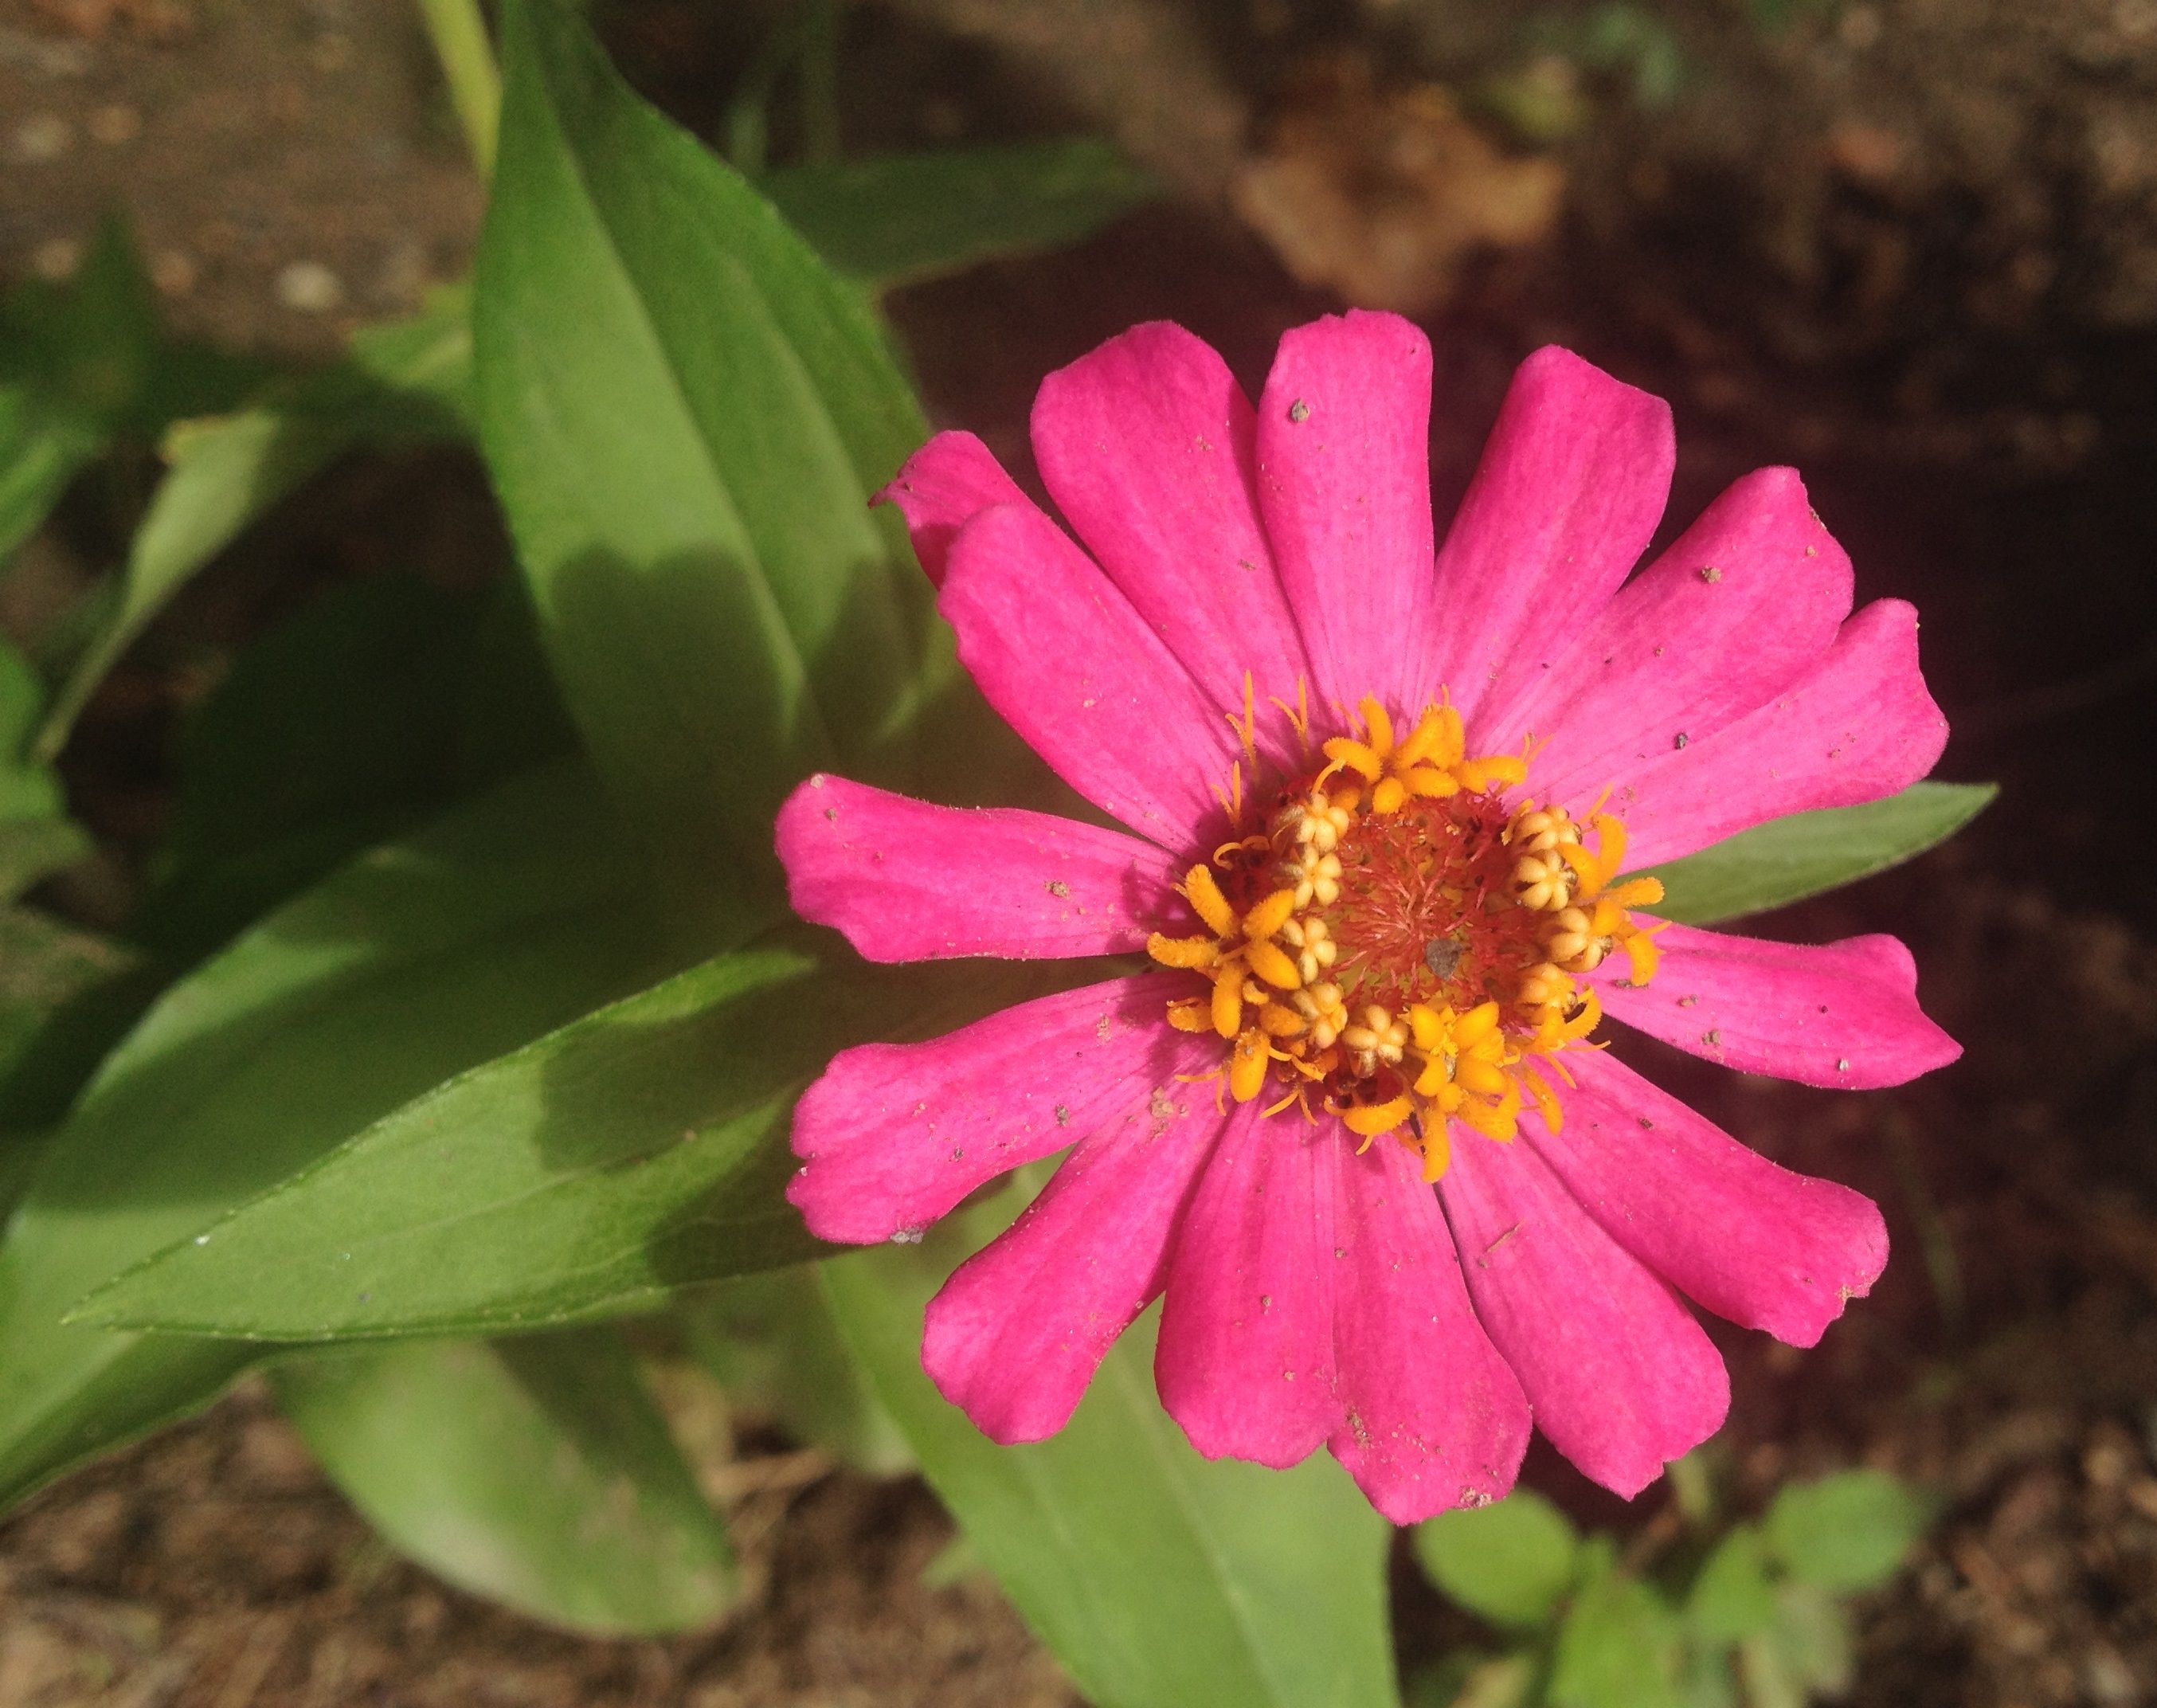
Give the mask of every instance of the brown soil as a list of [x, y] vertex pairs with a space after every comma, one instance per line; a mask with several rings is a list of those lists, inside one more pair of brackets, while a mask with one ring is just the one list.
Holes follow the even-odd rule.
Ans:
[[[1957, 731], [1943, 774], [2004, 779], [2008, 792], [1968, 836], [1916, 866], [1773, 923], [1799, 937], [1892, 929], [1916, 950], [1928, 1004], [1969, 1050], [1962, 1064], [1896, 1093], [1843, 1097], [1713, 1074], [1645, 1050], [1655, 1071], [1770, 1155], [1865, 1189], [1886, 1206], [1897, 1252], [1882, 1286], [1809, 1354], [1732, 1334], [1733, 1418], [1717, 1449], [1744, 1504], [1793, 1470], [1872, 1462], [1930, 1483], [1949, 1505], [1907, 1576], [1862, 1608], [1858, 1701], [1886, 1708], [2047, 1708], [2157, 1700], [2157, 1005], [2147, 973], [2157, 894], [2138, 880], [2151, 808], [2120, 773], [2157, 738], [2152, 337], [2157, 328], [2157, 13], [2136, 0], [1798, 6], [1784, 30], [1703, 2], [1671, 8], [1693, 80], [1675, 106], [1643, 110], [1589, 80], [1592, 120], [1556, 147], [1571, 185], [1566, 215], [1541, 243], [1450, 274], [1451, 306], [1438, 316], [1439, 502], [1460, 486], [1514, 359], [1553, 335], [1676, 400], [1682, 449], [1675, 515], [1756, 462], [1795, 460], [1859, 565], [1861, 594], [1910, 596], [1925, 610], [1928, 670]], [[920, 1487], [815, 1476], [777, 1438], [715, 1471], [741, 1532], [754, 1593], [722, 1632], [668, 1643], [594, 1643], [553, 1634], [445, 1590], [373, 1543], [250, 1391], [198, 1422], [68, 1481], [0, 1530], [0, 1705], [414, 1702], [1049, 1703], [1069, 1695], [991, 1591], [920, 1586], [949, 1529]], [[46, 0], [0, 0], [0, 276], [58, 264], [116, 192], [136, 204], [152, 252], [187, 255], [164, 276], [177, 320], [259, 348], [320, 350], [340, 322], [409, 302], [404, 285], [461, 266], [478, 203], [399, 8], [325, 0], [255, 8], [90, 8], [64, 27]], [[894, 302], [932, 407], [1025, 467], [1024, 408], [1039, 374], [1136, 319], [1170, 314], [1205, 333], [1254, 381], [1280, 329], [1327, 307], [1228, 212], [1247, 152], [1298, 135], [1312, 65], [1361, 54], [1398, 86], [1444, 77], [1465, 99], [1529, 58], [1516, 8], [1078, 5], [1067, 29], [1046, 7], [894, 0], [854, 17], [861, 139], [942, 140], [1096, 116], [1145, 148], [1173, 153], [1191, 199], [1142, 214], [1067, 257], [992, 266]], [[497, 550], [469, 465], [365, 466], [291, 505], [262, 541], [183, 601], [164, 632], [247, 632], [308, 575]], [[86, 728], [74, 780], [100, 828], [130, 839], [152, 826], [179, 679], [152, 641]], [[624, 63], [687, 115], [707, 121], [747, 33], [727, 10], [651, 0], [612, 11]], [[1529, 1475], [1590, 1520], [1637, 1527], [1664, 1497], [1625, 1509], [1538, 1449]], [[1403, 1649], [1425, 1657], [1463, 1629], [1404, 1566], [1396, 1578]], [[292, 307], [294, 261], [337, 274], [338, 307]], [[59, 153], [34, 163], [8, 152], [39, 115], [69, 127]], [[96, 142], [92, 116], [117, 104], [137, 113], [136, 141]]]
[[594, 1641], [553, 1632], [449, 1589], [392, 1556], [331, 1488], [260, 1392], [250, 1386], [208, 1415], [80, 1475], [10, 1521], [0, 1560], [0, 1701], [11, 1708], [322, 1708], [360, 1702], [439, 1708], [512, 1703], [522, 1708], [1063, 1708], [1073, 1700], [1055, 1669], [990, 1587], [975, 1581], [930, 1591], [921, 1574], [951, 1536], [950, 1523], [918, 1484], [874, 1484], [801, 1454], [775, 1453], [713, 1468], [751, 1593], [722, 1629], [692, 1638], [647, 1642]]

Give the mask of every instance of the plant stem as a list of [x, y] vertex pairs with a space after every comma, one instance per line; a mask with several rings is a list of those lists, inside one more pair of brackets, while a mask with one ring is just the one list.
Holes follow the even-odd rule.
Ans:
[[492, 176], [501, 101], [500, 75], [477, 0], [419, 0], [420, 8], [443, 72], [472, 157], [482, 178]]
[[840, 40], [839, 0], [806, 0], [799, 73], [805, 160], [819, 164], [836, 162], [842, 155], [842, 131], [837, 83], [837, 60]]

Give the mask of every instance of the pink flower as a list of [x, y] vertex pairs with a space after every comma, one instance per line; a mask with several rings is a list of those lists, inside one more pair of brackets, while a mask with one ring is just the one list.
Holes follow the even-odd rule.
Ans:
[[1427, 462], [1431, 357], [1422, 334], [1395, 317], [1353, 312], [1289, 333], [1254, 412], [1214, 351], [1173, 324], [1141, 325], [1047, 379], [1032, 421], [1041, 475], [1084, 550], [1025, 498], [976, 438], [940, 434], [891, 485], [970, 671], [991, 704], [1067, 782], [1136, 835], [1022, 810], [953, 810], [818, 775], [787, 802], [777, 832], [795, 907], [877, 961], [1151, 954], [1156, 968], [1014, 1007], [933, 1042], [846, 1050], [800, 1102], [791, 1198], [817, 1235], [842, 1242], [905, 1238], [1002, 1172], [1070, 1147], [1052, 1182], [1010, 1231], [959, 1268], [927, 1311], [924, 1363], [941, 1391], [998, 1442], [1039, 1439], [1066, 1422], [1109, 1343], [1159, 1295], [1158, 1392], [1199, 1452], [1286, 1467], [1326, 1444], [1396, 1522], [1504, 1493], [1534, 1423], [1589, 1477], [1629, 1497], [1719, 1426], [1728, 1404], [1724, 1366], [1679, 1295], [1733, 1321], [1810, 1346], [1885, 1263], [1885, 1227], [1869, 1200], [1764, 1160], [1589, 1043], [1604, 1015], [1731, 1067], [1846, 1089], [1901, 1083], [1959, 1053], [1917, 1006], [1912, 957], [1889, 937], [1796, 947], [1654, 921], [1656, 881], [1624, 877], [1781, 814], [1877, 798], [1925, 775], [1946, 733], [1917, 668], [1914, 612], [1891, 601], [1851, 614], [1851, 571], [1788, 469], [1748, 476], [1629, 582], [1664, 508], [1674, 452], [1667, 406], [1554, 348], [1522, 365], [1454, 525], [1434, 552]]

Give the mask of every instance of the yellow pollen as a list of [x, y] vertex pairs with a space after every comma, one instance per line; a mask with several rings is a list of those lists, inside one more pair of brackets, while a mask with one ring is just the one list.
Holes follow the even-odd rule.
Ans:
[[1231, 720], [1243, 748], [1219, 796], [1230, 834], [1176, 886], [1199, 930], [1149, 938], [1149, 957], [1181, 979], [1166, 1009], [1173, 1029], [1219, 1038], [1226, 1055], [1215, 1082], [1239, 1104], [1276, 1088], [1264, 1114], [1331, 1112], [1366, 1145], [1387, 1134], [1419, 1153], [1427, 1181], [1449, 1165], [1453, 1123], [1495, 1142], [1511, 1142], [1525, 1109], [1554, 1133], [1562, 1123], [1566, 1049], [1591, 1045], [1603, 1009], [1586, 979], [1616, 957], [1635, 987], [1655, 976], [1659, 921], [1636, 913], [1663, 899], [1655, 879], [1624, 876], [1625, 827], [1599, 800], [1578, 818], [1562, 804], [1518, 797], [1535, 753], [1470, 755], [1460, 714], [1440, 696], [1405, 731], [1376, 696], [1363, 697], [1349, 729], [1311, 749], [1312, 725], [1301, 684], [1293, 708], [1274, 698], [1306, 768], [1278, 776], [1266, 771], [1250, 680]]

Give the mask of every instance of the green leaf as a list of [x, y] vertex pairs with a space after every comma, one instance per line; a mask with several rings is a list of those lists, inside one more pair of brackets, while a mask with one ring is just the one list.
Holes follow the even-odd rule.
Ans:
[[121, 434], [152, 438], [174, 415], [228, 407], [253, 379], [258, 366], [247, 359], [164, 338], [158, 328], [153, 292], [124, 222], [107, 219], [75, 277], [64, 284], [27, 281], [0, 302], [0, 562], [35, 529], [60, 498], [72, 476]]
[[1455, 1650], [1417, 1673], [1407, 1694], [1408, 1708], [1529, 1708], [1534, 1701], [1538, 1665], [1535, 1654], [1522, 1653], [1493, 1658], [1471, 1650]]
[[1882, 871], [1924, 852], [1958, 831], [1995, 797], [1997, 787], [1921, 782], [1890, 797], [1861, 805], [1795, 813], [1761, 824], [1678, 860], [1643, 872], [1664, 882], [1666, 898], [1649, 911], [1682, 923], [1705, 925], [1789, 904]]
[[415, 1343], [386, 1349], [311, 1355], [281, 1362], [271, 1373], [280, 1405], [331, 1477], [393, 1544], [452, 1583], [554, 1624], [606, 1635], [651, 1633], [701, 1625], [722, 1613], [734, 1595], [733, 1561], [720, 1517], [702, 1497], [618, 1330], [586, 1329], [503, 1340]]
[[64, 283], [30, 281], [18, 287], [0, 306], [0, 383], [28, 386], [52, 410], [90, 426], [101, 439], [140, 417], [161, 346], [154, 294], [127, 228], [120, 219], [106, 219], [74, 276]]
[[818, 1011], [800, 988], [816, 962], [776, 949], [724, 956], [591, 1014], [445, 1083], [368, 1127], [341, 1148], [91, 1294], [70, 1320], [254, 1339], [306, 1340], [454, 1331], [570, 1321], [652, 1306], [683, 1285], [807, 1259], [821, 1251], [781, 1195], [796, 1165], [784, 1141], [791, 1102], [829, 1051], [801, 1016]]
[[0, 1130], [0, 1221], [10, 1214], [28, 1184], [48, 1135], [43, 1133]]
[[871, 516], [865, 501], [925, 436], [925, 426], [858, 292], [832, 274], [741, 177], [627, 90], [570, 9], [552, 0], [513, 0], [502, 8], [505, 95], [498, 168], [477, 262], [475, 312], [481, 436], [570, 708], [600, 767], [651, 833], [693, 864], [718, 859], [771, 873], [769, 818], [783, 795], [806, 771], [833, 762], [882, 782], [905, 782], [912, 764], [906, 732], [920, 700], [948, 675], [948, 642], [929, 622], [929, 593], [888, 513]]
[[152, 439], [174, 415], [229, 407], [255, 375], [255, 364], [244, 359], [163, 338], [157, 324], [153, 292], [123, 221], [106, 220], [75, 278], [62, 285], [29, 281], [0, 302], [0, 563], [44, 519], [75, 474], [122, 432]]
[[418, 317], [357, 333], [345, 362], [275, 389], [262, 403], [238, 414], [183, 422], [166, 436], [168, 467], [133, 539], [117, 598], [99, 632], [77, 660], [39, 735], [38, 751], [47, 758], [59, 751], [82, 707], [112, 666], [177, 592], [247, 529], [311, 476], [359, 442], [423, 442], [461, 436], [470, 412], [471, 336], [466, 292], [440, 292]]
[[1681, 1694], [1685, 1708], [1743, 1708], [1739, 1697], [1734, 1651], [1724, 1646], [1694, 1643], [1687, 1645], [1683, 1661]]
[[1855, 1679], [1854, 1643], [1846, 1614], [1829, 1594], [1816, 1587], [1794, 1583], [1784, 1586], [1778, 1595], [1778, 1617], [1772, 1628], [1746, 1639], [1737, 1653], [1749, 1708], [1802, 1708], [1814, 1696], [1837, 1697], [1846, 1693]]
[[0, 1130], [44, 1127], [57, 1122], [102, 1056], [155, 993], [157, 976], [131, 950], [67, 926], [30, 910], [0, 906]]
[[[80, 863], [92, 850], [91, 840], [80, 827], [64, 819], [38, 817], [12, 819], [0, 813], [0, 904], [12, 902], [45, 878]], [[0, 798], [4, 798], [4, 777], [0, 776]]]
[[1481, 1509], [1463, 1508], [1440, 1514], [1417, 1526], [1413, 1536], [1417, 1556], [1429, 1578], [1449, 1597], [1476, 1614], [1500, 1626], [1526, 1628], [1539, 1625], [1549, 1618], [1573, 1582], [1580, 1543], [1573, 1525], [1550, 1501], [1531, 1489], [1517, 1489], [1505, 1499]]
[[301, 1169], [357, 1130], [458, 1071], [517, 1046], [665, 970], [657, 926], [646, 912], [647, 870], [620, 854], [620, 831], [580, 773], [565, 769], [508, 786], [409, 840], [364, 855], [278, 911], [169, 991], [109, 1061], [49, 1149], [0, 1248], [0, 1502], [13, 1499], [78, 1460], [206, 1401], [253, 1355], [246, 1347], [63, 1326], [61, 1313], [107, 1278]]
[[31, 664], [14, 646], [0, 637], [0, 763], [13, 763], [20, 758], [44, 699], [44, 688]]
[[28, 384], [0, 385], [0, 566], [34, 532], [57, 504], [74, 476], [101, 451], [106, 437], [96, 423], [54, 404]]
[[1085, 137], [790, 167], [770, 173], [761, 186], [795, 227], [839, 271], [880, 288], [934, 277], [991, 259], [1059, 247], [1076, 241], [1161, 194], [1159, 183], [1105, 142]]
[[13, 647], [0, 638], [0, 830], [14, 830], [11, 853], [0, 851], [0, 888], [12, 884], [0, 900], [9, 899], [48, 873], [59, 869], [89, 850], [79, 831], [56, 823], [64, 810], [64, 790], [51, 767], [24, 759], [24, 749], [44, 699], [44, 687], [28, 661]]
[[841, 1328], [919, 1458], [922, 1468], [1015, 1605], [1099, 1708], [1373, 1708], [1396, 1702], [1384, 1569], [1388, 1530], [1333, 1462], [1320, 1456], [1289, 1472], [1198, 1458], [1156, 1403], [1150, 1374], [1150, 1329], [1136, 1325], [1111, 1350], [1070, 1424], [1045, 1442], [999, 1448], [938, 1395], [919, 1365], [921, 1308], [940, 1274], [904, 1251], [887, 1250], [825, 1262], [820, 1270]]
[[970, 1540], [963, 1532], [957, 1533], [922, 1567], [919, 1580], [924, 1587], [939, 1591], [973, 1581], [992, 1581]]
[[914, 1468], [914, 1455], [842, 1339], [813, 1268], [804, 1266], [742, 1277], [680, 1302], [673, 1313], [692, 1353], [724, 1391], [730, 1404], [770, 1412], [801, 1439], [873, 1475], [893, 1475]]
[[1883, 1472], [1859, 1468], [1780, 1489], [1763, 1522], [1768, 1545], [1794, 1577], [1825, 1590], [1848, 1593], [1872, 1587], [1891, 1577], [1931, 1520], [1930, 1504], [1918, 1493]]
[[[884, 970], [842, 957], [828, 970], [794, 942], [829, 946], [803, 926], [785, 926], [783, 940], [721, 956], [463, 1073], [373, 1123], [334, 1152], [80, 1300], [70, 1321], [241, 1339], [296, 1341], [448, 1333], [581, 1321], [659, 1306], [682, 1287], [807, 1260], [831, 1249], [811, 1237], [782, 1194], [797, 1165], [785, 1142], [793, 1101], [841, 1044], [891, 1033], [895, 1014], [911, 1028], [937, 1031], [1038, 989], [1043, 974], [1022, 969], [999, 977], [975, 964]], [[734, 927], [741, 938], [770, 921], [753, 913]]]
[[[481, 591], [446, 591], [407, 575], [383, 575], [339, 587], [250, 646], [186, 723], [178, 791], [156, 887], [129, 925], [131, 936], [184, 966], [357, 851], [405, 830], [475, 791], [572, 750], [574, 740], [553, 698], [521, 586], [508, 581]], [[502, 739], [503, 723], [515, 724], [515, 740]]]
[[1776, 1602], [1767, 1552], [1758, 1530], [1742, 1525], [1731, 1530], [1708, 1556], [1693, 1581], [1686, 1602], [1686, 1619], [1697, 1638], [1710, 1644], [1729, 1644], [1771, 1625], [1776, 1616]]
[[1607, 1538], [1597, 1537], [1584, 1548], [1583, 1582], [1559, 1628], [1547, 1691], [1552, 1708], [1680, 1708], [1677, 1682], [1681, 1652], [1681, 1634], [1677, 1617], [1654, 1587], [1616, 1569], [1614, 1548]]

